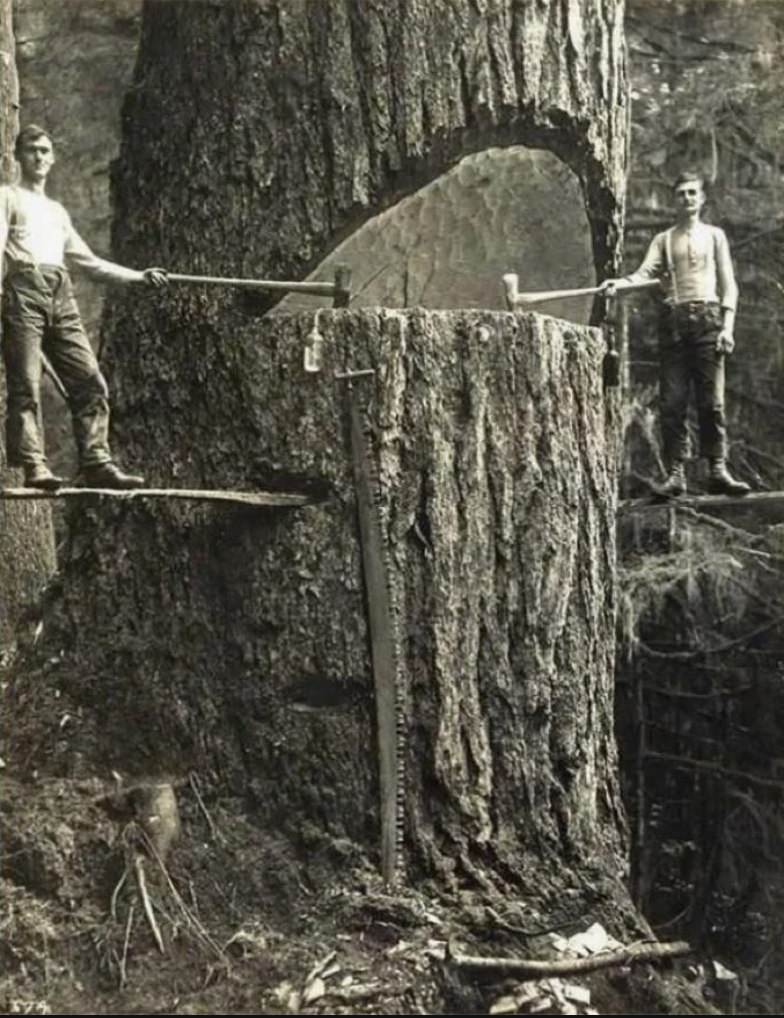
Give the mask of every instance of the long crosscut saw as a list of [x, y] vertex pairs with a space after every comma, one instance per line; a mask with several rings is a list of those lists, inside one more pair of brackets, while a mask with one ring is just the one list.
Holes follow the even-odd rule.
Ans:
[[355, 380], [372, 376], [376, 373], [371, 369], [337, 374], [346, 383], [350, 417], [350, 438], [357, 506], [376, 708], [380, 792], [381, 870], [383, 879], [391, 886], [399, 879], [402, 861], [403, 795], [403, 743], [402, 704], [395, 600], [391, 579], [377, 480]]

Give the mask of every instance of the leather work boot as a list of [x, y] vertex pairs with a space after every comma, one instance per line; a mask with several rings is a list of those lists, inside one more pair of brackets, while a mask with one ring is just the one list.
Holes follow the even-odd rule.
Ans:
[[734, 496], [742, 496], [748, 494], [751, 490], [749, 485], [732, 477], [727, 468], [724, 458], [711, 461], [710, 472], [706, 487], [710, 493]]
[[669, 497], [677, 497], [686, 493], [687, 487], [684, 462], [676, 461], [672, 465], [666, 479], [659, 488], [660, 493]]
[[64, 479], [54, 474], [45, 462], [26, 465], [24, 468], [24, 487], [33, 488], [46, 491], [55, 491], [61, 487], [66, 483]]
[[145, 480], [142, 476], [128, 474], [124, 472], [112, 462], [106, 462], [83, 468], [81, 472], [82, 485], [86, 487], [125, 490], [145, 488]]

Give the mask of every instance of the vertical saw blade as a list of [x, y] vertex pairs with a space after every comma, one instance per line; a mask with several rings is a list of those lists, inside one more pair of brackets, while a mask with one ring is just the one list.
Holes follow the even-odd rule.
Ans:
[[385, 537], [377, 482], [355, 387], [348, 381], [351, 422], [351, 444], [358, 513], [376, 707], [379, 762], [381, 839], [381, 872], [386, 883], [394, 884], [398, 878], [401, 861], [403, 790], [402, 778], [403, 756], [402, 694], [400, 681], [395, 598], [392, 590], [388, 550]]

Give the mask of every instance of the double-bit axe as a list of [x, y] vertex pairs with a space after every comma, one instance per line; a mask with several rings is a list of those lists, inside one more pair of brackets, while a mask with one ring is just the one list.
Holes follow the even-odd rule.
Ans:
[[344, 308], [349, 305], [351, 294], [350, 290], [351, 272], [346, 265], [337, 265], [335, 270], [333, 283], [314, 281], [289, 281], [193, 275], [178, 273], [167, 273], [168, 283], [183, 283], [191, 285], [208, 285], [262, 291], [276, 291], [288, 293], [298, 293], [332, 297], [334, 308]]

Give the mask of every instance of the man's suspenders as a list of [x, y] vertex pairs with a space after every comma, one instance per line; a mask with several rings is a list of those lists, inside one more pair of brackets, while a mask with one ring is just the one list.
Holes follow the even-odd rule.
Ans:
[[677, 305], [678, 301], [677, 286], [672, 253], [672, 237], [675, 227], [671, 227], [665, 233], [664, 241], [665, 255], [665, 268], [670, 278], [673, 302]]
[[[672, 237], [675, 227], [673, 226], [666, 231], [664, 237], [665, 263], [665, 268], [670, 277], [671, 283], [671, 292], [674, 304], [678, 304], [678, 298], [676, 277], [672, 252]], [[718, 241], [718, 237], [716, 231], [713, 227], [708, 226], [712, 239], [713, 265], [714, 273], [717, 273], [717, 261], [716, 246]]]

